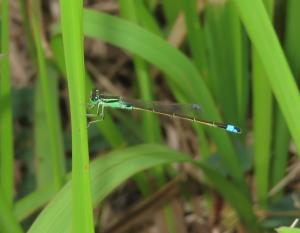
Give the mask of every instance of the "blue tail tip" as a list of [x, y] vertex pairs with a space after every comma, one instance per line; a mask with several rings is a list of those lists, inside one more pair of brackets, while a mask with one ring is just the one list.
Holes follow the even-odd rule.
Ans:
[[226, 129], [226, 131], [233, 133], [240, 134], [242, 133], [242, 131], [239, 127], [235, 127], [237, 126], [231, 124], [227, 124]]

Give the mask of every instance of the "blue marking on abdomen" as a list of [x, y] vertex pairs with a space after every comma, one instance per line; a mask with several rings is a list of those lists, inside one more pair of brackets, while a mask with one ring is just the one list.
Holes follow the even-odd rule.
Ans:
[[226, 131], [228, 131], [234, 133], [241, 133], [241, 130], [237, 127], [233, 125], [229, 124], [226, 126]]

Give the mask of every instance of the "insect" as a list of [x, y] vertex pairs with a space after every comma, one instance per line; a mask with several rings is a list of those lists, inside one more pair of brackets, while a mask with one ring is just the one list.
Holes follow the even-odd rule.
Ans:
[[91, 108], [97, 107], [97, 110], [96, 114], [87, 114], [88, 117], [99, 118], [89, 122], [89, 126], [94, 123], [103, 120], [104, 116], [104, 109], [107, 107], [118, 109], [129, 110], [135, 110], [155, 113], [161, 115], [173, 118], [181, 119], [201, 124], [208, 126], [219, 128], [229, 132], [239, 134], [242, 132], [240, 128], [232, 124], [213, 122], [215, 121], [209, 121], [203, 120], [199, 117], [201, 112], [201, 107], [197, 104], [185, 104], [169, 103], [155, 102], [157, 101], [149, 102], [143, 101], [141, 100], [129, 99], [118, 96], [114, 96], [101, 94], [99, 90], [95, 89], [91, 92], [90, 100], [90, 104], [89, 104]]

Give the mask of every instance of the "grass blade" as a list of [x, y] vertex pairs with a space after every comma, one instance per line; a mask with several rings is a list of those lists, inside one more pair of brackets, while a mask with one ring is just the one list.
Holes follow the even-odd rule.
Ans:
[[[238, 101], [244, 102], [245, 97], [237, 100], [237, 83], [243, 74], [242, 70], [246, 68], [243, 66], [242, 53], [245, 49], [241, 50], [239, 46], [242, 46], [242, 36], [241, 27], [238, 16], [232, 2], [229, 1], [227, 4], [214, 3], [208, 4], [205, 13], [205, 28], [206, 42], [209, 60], [208, 59], [209, 68], [208, 72], [209, 78], [209, 83], [214, 95], [221, 107], [222, 111], [224, 111], [225, 119], [230, 121], [231, 119], [240, 118], [238, 114]], [[243, 96], [246, 96], [244, 92]]]
[[[253, 49], [253, 54], [252, 58], [253, 68], [252, 80], [253, 86], [253, 112], [254, 136], [255, 140], [254, 149], [255, 173], [255, 178], [257, 194], [258, 203], [263, 207], [267, 206], [268, 193], [270, 186], [270, 181], [269, 177], [270, 171], [271, 147], [273, 119], [272, 120], [273, 112], [273, 98], [270, 85], [266, 77], [266, 73], [258, 55], [255, 49]], [[273, 12], [274, 4], [273, 0], [267, 0], [269, 1], [264, 1], [266, 9], [271, 19], [273, 18]]]
[[[276, 114], [274, 134], [275, 136], [273, 145], [274, 145], [271, 168], [271, 184], [272, 188], [274, 186], [283, 179], [286, 173], [287, 164], [288, 160], [288, 151], [289, 147], [290, 135], [284, 118], [281, 112], [280, 112], [279, 108], [276, 108]], [[279, 194], [275, 196], [279, 197]]]
[[202, 75], [206, 78], [207, 72], [207, 60], [204, 39], [204, 31], [201, 24], [200, 25], [197, 9], [197, 5], [199, 1], [193, 0], [189, 0], [191, 1], [183, 1], [183, 7], [185, 19], [186, 28], [188, 33], [187, 34], [191, 52], [195, 64]]
[[[133, 59], [135, 70], [138, 80], [139, 89], [142, 99], [148, 101], [153, 99], [153, 89], [151, 81], [151, 78], [149, 74], [149, 68], [145, 61], [141, 58], [137, 56], [134, 56]], [[157, 143], [161, 141], [160, 127], [159, 124], [158, 117], [150, 113], [143, 113], [143, 129], [145, 137], [145, 141], [149, 143]], [[119, 1], [121, 13], [124, 17], [137, 24], [144, 21], [144, 19], [139, 17], [136, 1], [132, 0], [122, 0]], [[147, 25], [145, 21], [143, 25]], [[141, 2], [138, 4], [142, 4]]]
[[55, 88], [55, 85], [51, 85], [48, 75], [47, 65], [46, 63], [44, 51], [42, 46], [41, 27], [40, 6], [40, 2], [36, 0], [30, 3], [32, 4], [30, 8], [32, 9], [30, 17], [33, 33], [33, 37], [36, 49], [37, 60], [38, 66], [38, 73], [40, 80], [42, 100], [43, 100], [43, 107], [45, 111], [45, 119], [48, 133], [47, 134], [49, 138], [48, 142], [48, 148], [42, 148], [45, 150], [49, 150], [53, 166], [52, 167], [53, 171], [52, 171], [54, 186], [59, 190], [64, 182], [65, 174], [64, 155], [64, 151], [62, 143], [62, 136], [58, 114], [58, 110], [54, 108], [58, 108], [58, 104], [54, 102], [57, 101], [52, 94], [56, 91], [52, 91], [51, 87]]
[[86, 115], [85, 102], [86, 104], [85, 93], [85, 77], [83, 53], [82, 11], [83, 9], [83, 1], [60, 0], [63, 41], [65, 58], [70, 102], [72, 133], [72, 176], [73, 180], [72, 185], [72, 231], [80, 233], [85, 232], [94, 232], [92, 209], [90, 183], [89, 159], [88, 154], [87, 129]]
[[[56, 129], [55, 135], [56, 140], [54, 145], [51, 144], [51, 130], [47, 127], [45, 127], [45, 119], [47, 119], [46, 104], [43, 97], [44, 96], [43, 89], [41, 84], [41, 80], [37, 80], [37, 84], [35, 90], [35, 111], [34, 115], [35, 123], [34, 129], [35, 141], [35, 151], [34, 151], [36, 158], [36, 169], [37, 183], [38, 189], [44, 187], [44, 188], [48, 187], [52, 185], [57, 188], [59, 188], [55, 182], [55, 178], [53, 183], [53, 178], [57, 176], [57, 180], [60, 182], [64, 182], [65, 164], [65, 160], [63, 146], [63, 141], [60, 120], [58, 101], [58, 90], [57, 79], [56, 75], [49, 72], [45, 78], [49, 79], [48, 80], [48, 93], [44, 93], [50, 95], [51, 103], [51, 112], [55, 115], [52, 115], [52, 122], [57, 126], [51, 126]], [[56, 153], [52, 148], [56, 146], [58, 147], [58, 151]], [[60, 170], [59, 174], [55, 173]], [[59, 175], [64, 175], [60, 178]], [[39, 61], [42, 62], [47, 62], [45, 61]]]
[[11, 88], [10, 74], [9, 51], [9, 15], [8, 0], [3, 0], [1, 3], [1, 52], [2, 56], [0, 59], [0, 101], [0, 185], [3, 189], [3, 195], [9, 204], [12, 205], [13, 197], [13, 132], [12, 111]]
[[285, 49], [287, 57], [295, 78], [297, 79], [297, 83], [300, 84], [300, 48], [299, 44], [300, 38], [300, 33], [298, 25], [299, 20], [300, 16], [298, 13], [299, 13], [300, 6], [300, 2], [296, 0], [290, 0], [288, 1], [287, 2], [287, 13], [286, 26], [285, 45]]
[[266, 79], [264, 70], [255, 51], [253, 53], [253, 106], [253, 110], [254, 138], [255, 142], [254, 147], [255, 179], [256, 187], [256, 191], [259, 204], [266, 207], [267, 203], [268, 194], [269, 188], [269, 181], [271, 150], [272, 122], [272, 95], [270, 87], [268, 82]]
[[181, 8], [181, 1], [177, 0], [165, 0], [161, 2], [163, 7], [165, 18], [166, 16], [167, 25], [172, 25], [176, 19], [179, 12]]
[[23, 232], [21, 227], [18, 223], [16, 219], [11, 210], [11, 203], [6, 200], [3, 194], [4, 194], [3, 190], [1, 188], [0, 190], [0, 226], [1, 232], [6, 233], [19, 233]]
[[18, 221], [22, 221], [38, 210], [40, 209], [47, 204], [52, 197], [56, 194], [56, 190], [52, 187], [54, 186], [49, 186], [48, 188], [40, 189], [30, 193], [23, 198], [17, 201], [14, 206], [14, 214]]

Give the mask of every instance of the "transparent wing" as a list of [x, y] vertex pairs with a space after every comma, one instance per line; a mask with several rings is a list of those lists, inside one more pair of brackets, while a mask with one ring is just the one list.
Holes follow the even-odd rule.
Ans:
[[181, 115], [179, 116], [194, 117], [200, 117], [202, 110], [200, 105], [196, 104], [189, 104], [173, 103], [154, 101], [147, 101], [139, 100], [124, 98], [119, 99], [124, 103], [140, 109], [150, 110], [150, 111], [154, 110], [154, 111], [163, 113]]

